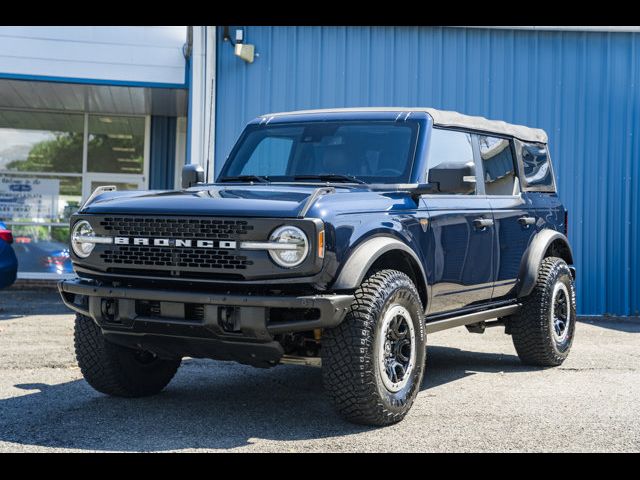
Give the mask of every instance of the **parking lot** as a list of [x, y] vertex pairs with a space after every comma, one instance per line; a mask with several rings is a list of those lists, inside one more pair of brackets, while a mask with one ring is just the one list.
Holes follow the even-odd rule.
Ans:
[[332, 410], [322, 390], [320, 370], [312, 367], [282, 366], [267, 371], [225, 362], [186, 359], [171, 385], [159, 396], [143, 399], [108, 398], [92, 390], [82, 379], [73, 354], [73, 316], [61, 305], [54, 290], [8, 290], [0, 292], [0, 451], [259, 451], [282, 452], [336, 451], [640, 451], [640, 319], [583, 319], [578, 326], [572, 354], [561, 368], [541, 369], [523, 366], [516, 356], [509, 337], [499, 328], [489, 330], [483, 335], [469, 334], [463, 327], [430, 336], [427, 373], [421, 391], [411, 412], [403, 422], [387, 428], [360, 427], [343, 422]]

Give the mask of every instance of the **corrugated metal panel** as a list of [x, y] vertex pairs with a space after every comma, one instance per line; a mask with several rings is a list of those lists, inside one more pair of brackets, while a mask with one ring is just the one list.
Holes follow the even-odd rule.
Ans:
[[256, 45], [257, 59], [250, 65], [233, 56], [231, 45], [219, 40], [217, 74], [216, 166], [218, 170], [246, 121], [265, 112], [306, 108], [356, 106], [429, 106], [544, 128], [548, 133], [561, 196], [570, 212], [570, 238], [574, 247], [578, 272], [578, 306], [580, 314], [637, 314], [640, 310], [640, 226], [639, 217], [640, 121], [640, 33], [563, 32], [415, 27], [250, 27], [245, 29], [245, 41]]
[[176, 141], [176, 117], [156, 116], [151, 116], [151, 123], [150, 148], [150, 161], [149, 184], [149, 189], [169, 189], [173, 188], [175, 167]]

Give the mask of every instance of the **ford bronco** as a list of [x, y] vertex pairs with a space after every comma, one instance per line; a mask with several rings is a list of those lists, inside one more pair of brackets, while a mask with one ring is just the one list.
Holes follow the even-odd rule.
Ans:
[[500, 325], [512, 337], [516, 352], [525, 364], [554, 367], [565, 360], [572, 344], [576, 320], [573, 257], [567, 237], [567, 212], [559, 201], [545, 131], [429, 108], [361, 108], [291, 112], [265, 115], [248, 123], [213, 184], [205, 183], [202, 166], [185, 165], [180, 191], [116, 191], [114, 187], [99, 187], [71, 219], [71, 255], [78, 279], [60, 281], [59, 290], [66, 305], [76, 312], [75, 347], [79, 367], [89, 384], [104, 394], [133, 397], [157, 394], [170, 382], [184, 357], [233, 360], [261, 368], [291, 363], [321, 366], [324, 386], [340, 415], [353, 422], [383, 426], [403, 419], [416, 398], [424, 375], [427, 335], [460, 325], [475, 333]]

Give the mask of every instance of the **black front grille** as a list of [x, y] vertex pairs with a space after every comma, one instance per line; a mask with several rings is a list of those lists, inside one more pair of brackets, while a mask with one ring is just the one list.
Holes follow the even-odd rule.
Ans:
[[120, 217], [106, 217], [100, 220], [100, 227], [107, 233], [118, 236], [147, 237], [164, 237], [184, 239], [231, 240], [240, 238], [250, 232], [254, 227], [244, 220], [212, 219], [150, 218]]
[[[310, 239], [314, 238], [315, 226], [309, 220], [256, 217], [206, 217], [167, 215], [129, 215], [117, 213], [73, 216], [72, 223], [81, 218], [89, 221], [97, 236], [113, 238], [113, 242], [96, 244], [91, 255], [83, 259], [72, 254], [73, 263], [87, 276], [95, 274], [96, 279], [102, 272], [110, 278], [116, 276], [144, 281], [156, 278], [160, 281], [201, 281], [225, 282], [252, 281], [264, 279], [287, 278], [291, 272], [274, 264], [267, 251], [244, 249], [241, 242], [265, 242], [276, 227], [290, 223], [301, 227]], [[302, 276], [318, 267], [313, 255], [309, 255], [309, 259], [294, 271], [295, 276]]]
[[[255, 233], [255, 226], [247, 220], [220, 218], [140, 217], [115, 216], [106, 216], [98, 219], [97, 229], [104, 235], [131, 238], [160, 238], [174, 240], [181, 239], [193, 241], [193, 248], [121, 244], [106, 245], [99, 253], [99, 258], [109, 272], [122, 268], [137, 270], [146, 270], [147, 274], [162, 275], [170, 271], [172, 276], [185, 276], [188, 271], [191, 275], [195, 272], [244, 272], [253, 262], [247, 257], [247, 253], [240, 254], [236, 250], [219, 248], [218, 241], [240, 241]], [[217, 248], [195, 248], [195, 240], [212, 240]]]
[[147, 266], [187, 268], [202, 268], [236, 270], [243, 270], [254, 263], [242, 255], [237, 255], [228, 250], [185, 248], [176, 249], [159, 247], [113, 245], [99, 255], [101, 259], [106, 265], [118, 265]]

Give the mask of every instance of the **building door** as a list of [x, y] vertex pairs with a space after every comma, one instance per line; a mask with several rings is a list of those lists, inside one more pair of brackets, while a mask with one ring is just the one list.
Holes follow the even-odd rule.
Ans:
[[148, 185], [149, 155], [149, 121], [143, 117], [100, 115], [89, 115], [87, 119], [87, 147], [85, 153], [86, 172], [83, 178], [83, 198], [85, 199], [99, 186], [114, 185], [120, 190], [131, 190], [146, 189]]

